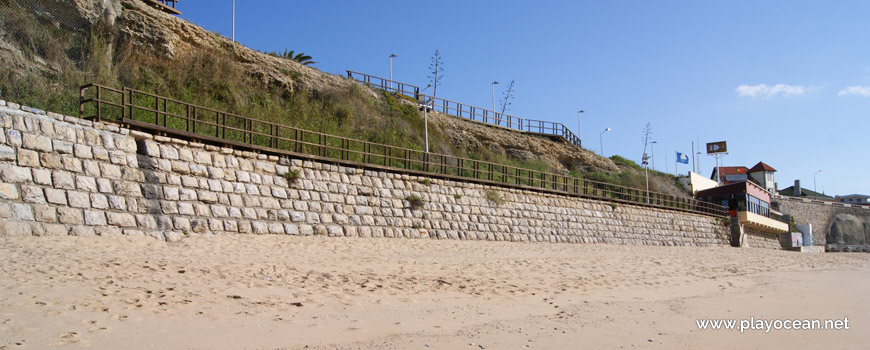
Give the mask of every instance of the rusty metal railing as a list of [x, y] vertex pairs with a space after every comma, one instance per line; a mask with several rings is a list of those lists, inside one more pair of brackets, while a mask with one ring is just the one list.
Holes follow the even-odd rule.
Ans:
[[376, 88], [405, 95], [419, 101], [423, 98], [430, 101], [432, 108], [436, 111], [466, 119], [529, 133], [554, 136], [563, 138], [568, 142], [579, 147], [581, 146], [581, 140], [572, 131], [562, 124], [553, 122], [527, 119], [479, 107], [469, 105], [441, 98], [423, 94], [418, 86], [399, 82], [371, 75], [348, 70], [347, 74], [349, 78]]
[[658, 193], [649, 193], [643, 190], [488, 162], [369, 142], [326, 134], [263, 121], [195, 105], [149, 93], [128, 88], [117, 89], [89, 83], [80, 89], [80, 117], [119, 123], [124, 126], [161, 134], [178, 136], [188, 139], [277, 154], [393, 171], [515, 188], [688, 212], [723, 217], [726, 213], [725, 208], [715, 204]]

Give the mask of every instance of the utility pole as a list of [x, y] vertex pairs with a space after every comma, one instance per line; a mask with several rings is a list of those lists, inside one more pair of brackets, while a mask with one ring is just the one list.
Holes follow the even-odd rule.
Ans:
[[232, 41], [235, 42], [234, 36], [235, 32], [235, 0], [233, 0], [232, 3]]
[[389, 57], [390, 75], [390, 80], [392, 84], [393, 78], [393, 71], [392, 67], [393, 67], [392, 63], [392, 59], [395, 57], [399, 57], [395, 54], [391, 54]]

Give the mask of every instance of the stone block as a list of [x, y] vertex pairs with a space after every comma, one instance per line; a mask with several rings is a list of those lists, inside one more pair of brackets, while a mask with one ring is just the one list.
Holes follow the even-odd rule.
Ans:
[[92, 149], [91, 147], [83, 144], [75, 144], [74, 147], [74, 156], [78, 158], [87, 159], [92, 159], [94, 158], [93, 154]]
[[96, 179], [92, 177], [88, 176], [81, 175], [77, 175], [75, 180], [76, 184], [76, 188], [80, 190], [93, 193], [97, 192], [97, 188]]
[[162, 144], [159, 145], [160, 153], [160, 157], [164, 159], [173, 160], [178, 160], [179, 158], [178, 150], [174, 147], [168, 145]]
[[179, 188], [177, 187], [168, 186], [164, 186], [163, 189], [164, 199], [169, 200], [176, 201], [180, 199]]
[[114, 236], [119, 236], [122, 234], [122, 230], [120, 228], [111, 226], [95, 226], [94, 229], [96, 234], [103, 237]]
[[183, 233], [175, 231], [166, 231], [164, 232], [163, 233], [165, 242], [172, 243], [178, 242], [182, 240], [185, 237]]
[[4, 163], [0, 165], [0, 180], [5, 183], [25, 183], [33, 181], [32, 176], [31, 169], [17, 166], [10, 164]]
[[112, 179], [118, 179], [122, 178], [121, 168], [117, 165], [105, 163], [99, 163], [100, 170], [101, 176]]
[[83, 168], [84, 174], [88, 176], [97, 177], [101, 176], [101, 172], [99, 166], [99, 162], [92, 160], [83, 160]]
[[52, 179], [51, 170], [45, 169], [32, 169], [32, 173], [33, 181], [37, 184], [45, 186], [52, 186]]
[[175, 228], [175, 230], [183, 232], [190, 232], [191, 230], [191, 225], [190, 220], [184, 217], [174, 217], [173, 220], [173, 224]]
[[80, 159], [71, 157], [63, 157], [62, 159], [63, 169], [73, 172], [78, 173], [84, 172], [83, 171], [82, 161]]
[[160, 212], [164, 214], [168, 214], [169, 215], [178, 213], [178, 207], [177, 202], [173, 201], [160, 201], [160, 208], [161, 208]]
[[86, 237], [91, 237], [96, 235], [95, 230], [93, 227], [85, 226], [73, 226], [69, 231], [69, 235], [73, 236]]
[[46, 199], [42, 188], [38, 186], [28, 185], [21, 185], [21, 194], [22, 200], [29, 203], [42, 204], [46, 204]]
[[136, 223], [135, 219], [132, 214], [126, 213], [121, 213], [109, 212], [105, 214], [109, 225], [117, 226], [122, 227], [135, 227]]
[[0, 161], [15, 161], [16, 159], [16, 154], [15, 150], [11, 147], [4, 145], [0, 145]]
[[76, 225], [80, 225], [84, 223], [83, 215], [83, 211], [81, 209], [77, 209], [65, 207], [57, 208], [57, 219], [60, 223]]
[[73, 143], [55, 139], [56, 140], [52, 140], [52, 144], [55, 151], [56, 152], [60, 154], [72, 154], [74, 148]]
[[104, 226], [108, 224], [106, 213], [102, 211], [96, 210], [84, 210], [84, 224], [91, 226]]
[[157, 221], [154, 216], [150, 215], [143, 214], [139, 214], [135, 216], [138, 227], [145, 230], [153, 230], [158, 228]]
[[75, 189], [75, 186], [73, 174], [65, 171], [54, 171], [52, 174], [52, 180], [54, 188], [63, 189]]
[[42, 236], [64, 236], [68, 235], [69, 231], [65, 225], [61, 224], [48, 223], [44, 223], [42, 226]]
[[300, 225], [299, 228], [299, 232], [301, 235], [310, 236], [314, 234], [314, 230], [312, 225]]
[[76, 191], [67, 191], [68, 206], [75, 208], [90, 208], [90, 198], [88, 193]]
[[96, 193], [91, 193], [90, 196], [91, 203], [91, 207], [97, 209], [108, 209], [109, 207], [107, 196], [102, 194]]
[[217, 203], [217, 197], [216, 193], [208, 191], [202, 190], [197, 190], [196, 193], [200, 201], [210, 204]]
[[42, 152], [52, 152], [53, 148], [51, 139], [45, 136], [36, 134], [24, 133], [22, 138], [23, 140], [23, 146], [24, 148]]
[[110, 210], [111, 209], [115, 210], [126, 211], [127, 209], [126, 201], [124, 197], [114, 195], [111, 195], [107, 196], [107, 197]]
[[190, 167], [189, 163], [181, 161], [171, 161], [170, 164], [172, 173], [173, 172], [179, 174], [185, 175], [190, 174]]
[[39, 222], [54, 223], [58, 221], [57, 220], [56, 210], [54, 207], [43, 205], [38, 205], [33, 207], [35, 221]]
[[274, 223], [274, 222], [268, 224], [269, 228], [269, 233], [274, 234], [283, 234], [285, 233], [284, 229], [284, 225], [280, 223]]
[[113, 187], [111, 181], [107, 179], [102, 178], [98, 178], [97, 180], [96, 178], [97, 188], [98, 192], [110, 194], [113, 193]]
[[0, 236], [10, 237], [29, 236], [33, 234], [31, 223], [25, 222], [8, 221], [0, 225]]
[[252, 231], [254, 234], [267, 234], [269, 233], [269, 229], [267, 224], [263, 222], [253, 222], [251, 223]]
[[241, 221], [239, 222], [238, 223], [238, 229], [240, 233], [245, 234], [250, 234], [253, 232], [251, 223], [248, 221]]
[[190, 229], [192, 232], [199, 233], [203, 233], [208, 232], [208, 221], [209, 220], [200, 218], [190, 219]]
[[237, 221], [233, 220], [223, 220], [223, 222], [224, 230], [230, 232], [238, 232], [238, 230], [239, 230]]
[[7, 200], [18, 200], [20, 197], [20, 192], [17, 185], [8, 183], [0, 183], [0, 199]]
[[286, 224], [283, 224], [285, 233], [289, 235], [297, 235], [299, 234], [299, 230], [297, 225], [288, 223], [284, 223]]
[[119, 195], [130, 197], [141, 197], [142, 195], [140, 186], [136, 183], [131, 181], [115, 181], [113, 185], [114, 192]]
[[12, 214], [11, 218], [15, 220], [26, 221], [34, 221], [34, 215], [32, 206], [28, 204], [18, 203], [10, 203]]
[[18, 147], [22, 146], [22, 135], [20, 131], [11, 129], [6, 129], [6, 143], [10, 145], [11, 146]]
[[22, 166], [31, 167], [39, 167], [40, 165], [39, 157], [39, 153], [35, 151], [21, 148], [22, 149], [18, 149], [18, 156], [17, 154], [18, 161], [18, 165]]

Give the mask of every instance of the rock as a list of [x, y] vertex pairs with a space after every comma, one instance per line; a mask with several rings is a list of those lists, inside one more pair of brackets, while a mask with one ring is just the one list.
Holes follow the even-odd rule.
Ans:
[[20, 193], [17, 186], [13, 184], [5, 183], [0, 183], [0, 199], [7, 200], [16, 200], [20, 198]]
[[0, 161], [14, 161], [16, 158], [16, 154], [13, 148], [10, 147], [5, 145], [0, 145]]
[[0, 164], [0, 180], [5, 183], [21, 183], [32, 182], [32, 174], [30, 169], [9, 164]]
[[135, 227], [136, 225], [135, 219], [132, 214], [125, 213], [121, 213], [108, 212], [106, 215], [108, 224], [115, 226], [124, 227]]

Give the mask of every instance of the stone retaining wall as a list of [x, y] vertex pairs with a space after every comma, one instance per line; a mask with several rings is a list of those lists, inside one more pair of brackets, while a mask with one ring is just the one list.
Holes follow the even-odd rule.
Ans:
[[745, 247], [760, 248], [781, 250], [782, 248], [779, 235], [767, 233], [746, 228], [744, 228], [745, 240], [744, 245]]
[[[0, 101], [0, 217], [3, 221], [0, 235], [147, 235], [171, 242], [192, 234], [270, 234], [459, 239], [696, 246], [727, 245], [727, 228], [714, 217], [506, 188], [351, 167], [299, 159], [289, 159], [151, 135], [104, 124], [44, 112]], [[299, 171], [298, 179], [288, 180], [288, 173]], [[419, 207], [412, 205], [413, 197], [419, 197]]]
[[[828, 238], [831, 234], [831, 227], [837, 215], [844, 215], [867, 220], [870, 216], [870, 207], [837, 203], [784, 196], [776, 196], [772, 199], [779, 203], [781, 213], [794, 216], [795, 224], [812, 224], [813, 228], [813, 245], [818, 246], [825, 246], [836, 242], [828, 242]], [[853, 232], [852, 236], [867, 236], [868, 232]]]

